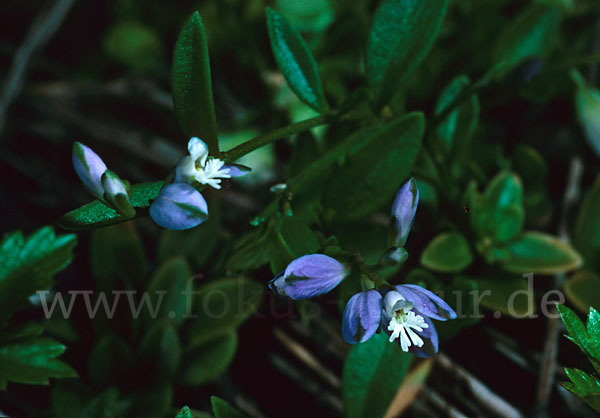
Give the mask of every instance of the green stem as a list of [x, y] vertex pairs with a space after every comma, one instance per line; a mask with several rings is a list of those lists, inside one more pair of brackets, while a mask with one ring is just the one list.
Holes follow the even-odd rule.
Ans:
[[327, 123], [332, 119], [333, 113], [327, 113], [279, 128], [260, 136], [254, 138], [228, 151], [222, 153], [222, 159], [228, 162], [232, 162], [249, 153], [270, 143], [289, 135], [301, 132]]

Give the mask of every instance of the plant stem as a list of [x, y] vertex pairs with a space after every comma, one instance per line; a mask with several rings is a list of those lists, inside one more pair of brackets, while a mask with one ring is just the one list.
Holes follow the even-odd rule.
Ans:
[[318, 116], [285, 126], [254, 138], [228, 151], [222, 153], [222, 159], [228, 162], [232, 162], [249, 153], [270, 143], [289, 135], [297, 133], [328, 123], [332, 119], [333, 113], [327, 113]]

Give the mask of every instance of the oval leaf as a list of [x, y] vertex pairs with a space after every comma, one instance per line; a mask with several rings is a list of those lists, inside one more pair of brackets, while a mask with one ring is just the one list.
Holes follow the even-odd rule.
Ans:
[[484, 295], [484, 292], [489, 291], [490, 295], [481, 296], [480, 301], [481, 305], [488, 309], [502, 313], [516, 318], [529, 316], [535, 313], [535, 298], [533, 288], [529, 288], [527, 279], [520, 277], [483, 277], [475, 279], [476, 281], [480, 295]]
[[362, 141], [347, 154], [346, 163], [339, 169], [334, 172], [324, 191], [323, 198], [324, 207], [334, 210], [336, 220], [349, 220], [360, 219], [390, 201], [408, 175], [419, 150], [424, 131], [424, 119], [422, 113], [411, 113], [382, 126], [374, 127], [362, 137]]
[[184, 320], [188, 307], [188, 299], [192, 294], [187, 291], [193, 277], [189, 265], [183, 257], [174, 257], [164, 262], [156, 272], [148, 285], [146, 290], [148, 295], [148, 306], [153, 306], [157, 308], [157, 311], [151, 313], [147, 311], [150, 320], [154, 320], [157, 318], [168, 318], [178, 325]]
[[186, 22], [178, 37], [173, 54], [172, 79], [172, 91], [174, 107], [178, 122], [187, 138], [196, 136], [202, 139], [208, 146], [211, 154], [219, 153], [216, 118], [214, 109], [208, 48], [203, 24], [199, 13], [195, 12]]
[[233, 330], [222, 335], [189, 348], [185, 351], [182, 363], [182, 369], [178, 374], [179, 381], [182, 385], [191, 386], [201, 385], [215, 379], [223, 373], [234, 359], [237, 346], [237, 334]]
[[568, 280], [565, 284], [565, 293], [569, 301], [583, 313], [587, 313], [590, 307], [594, 307], [596, 309], [600, 309], [600, 277], [593, 273], [588, 271], [579, 271], [570, 278]]
[[369, 36], [366, 58], [366, 68], [369, 85], [376, 91], [378, 107], [386, 103], [392, 95], [398, 91], [400, 84], [418, 65], [429, 51], [441, 27], [449, 0], [384, 0], [376, 11]]
[[346, 417], [350, 418], [371, 417], [383, 417], [388, 407], [401, 384], [412, 358], [411, 354], [403, 352], [397, 344], [389, 342], [386, 333], [374, 334], [368, 341], [353, 346], [346, 360], [343, 373], [343, 397]]
[[525, 232], [519, 239], [509, 245], [507, 248], [510, 254], [509, 258], [500, 265], [507, 271], [518, 273], [529, 273], [552, 274], [561, 273], [574, 270], [578, 268], [582, 265], [582, 257], [568, 244], [551, 235], [538, 232]]
[[425, 266], [432, 270], [443, 272], [457, 272], [462, 270], [469, 266], [473, 260], [471, 250], [465, 237], [458, 233], [442, 233], [434, 238], [425, 249], [421, 257], [421, 263]]
[[316, 63], [306, 43], [283, 16], [271, 8], [267, 8], [266, 11], [269, 36], [273, 53], [276, 61], [290, 87], [303, 102], [320, 112], [327, 112], [328, 106], [323, 91]]

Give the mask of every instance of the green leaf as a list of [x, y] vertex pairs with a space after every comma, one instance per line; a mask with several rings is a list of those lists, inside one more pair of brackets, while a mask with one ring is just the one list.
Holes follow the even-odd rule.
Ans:
[[343, 373], [343, 397], [346, 417], [351, 418], [366, 417], [370, 418], [383, 417], [389, 405], [401, 384], [412, 358], [411, 354], [403, 352], [397, 344], [389, 342], [386, 333], [378, 333], [365, 342], [353, 346], [346, 360]]
[[517, 65], [525, 59], [535, 57], [546, 57], [551, 53], [557, 41], [562, 17], [562, 9], [549, 2], [533, 2], [505, 27], [503, 31], [499, 36], [494, 49], [494, 62], [505, 61], [508, 69]]
[[271, 237], [271, 231], [272, 225], [271, 224], [254, 229], [248, 232], [235, 242], [233, 253], [227, 263], [227, 271], [238, 272], [253, 270], [269, 262], [270, 253], [264, 249], [269, 247], [269, 240]]
[[128, 400], [119, 399], [119, 393], [117, 388], [112, 387], [98, 394], [82, 384], [71, 381], [66, 381], [62, 381], [52, 385], [52, 408], [53, 416], [64, 418], [97, 418], [101, 416], [104, 418], [113, 418], [127, 416], [131, 415], [130, 410], [131, 402]]
[[13, 232], [6, 235], [0, 243], [0, 320], [5, 320], [19, 308], [30, 306], [27, 299], [38, 291], [48, 289], [53, 284], [52, 277], [70, 263], [73, 257], [72, 251], [77, 241], [76, 236], [71, 234], [56, 236], [51, 227], [44, 227], [31, 234], [28, 238], [24, 238], [21, 232]]
[[[57, 220], [56, 225], [67, 230], [77, 231], [92, 228], [102, 227], [120, 223], [130, 220], [132, 218], [127, 218], [121, 215], [101, 202], [97, 200], [67, 213]], [[130, 202], [134, 208], [145, 208], [149, 207], [152, 201], [156, 199], [164, 182], [160, 181], [159, 182], [141, 183], [133, 186], [130, 198]], [[138, 210], [137, 217], [142, 216]]]
[[430, 50], [441, 27], [449, 0], [384, 0], [376, 10], [369, 36], [366, 57], [366, 71], [369, 84], [376, 93], [378, 107], [384, 105], [401, 86], [402, 81], [413, 72]]
[[587, 194], [579, 210], [576, 220], [573, 233], [573, 244], [577, 250], [581, 252], [587, 267], [596, 271], [600, 271], [600, 218], [598, 215], [600, 212], [600, 176], [598, 176], [595, 181], [592, 187]]
[[573, 71], [572, 76], [577, 85], [575, 96], [575, 102], [578, 118], [580, 123], [583, 128], [586, 138], [589, 144], [598, 156], [600, 156], [600, 91], [587, 83], [579, 72]]
[[473, 204], [472, 220], [474, 228], [480, 240], [501, 243], [506, 243], [518, 237], [521, 232], [524, 222], [523, 195], [523, 189], [521, 181], [517, 175], [504, 170], [494, 177], [488, 185], [479, 204]]
[[464, 236], [458, 233], [453, 232], [451, 233], [442, 233], [435, 237], [426, 247], [421, 256], [421, 263], [426, 267], [433, 270], [443, 272], [458, 272], [468, 267], [473, 262], [473, 257], [468, 242]]
[[157, 31], [153, 28], [134, 21], [124, 21], [116, 24], [109, 30], [104, 40], [103, 45], [104, 49], [108, 55], [117, 61], [136, 71], [146, 71], [160, 68], [164, 60], [164, 47], [162, 43], [161, 38]]
[[600, 412], [600, 381], [596, 378], [579, 369], [565, 368], [565, 371], [572, 383], [563, 383], [563, 388], [564, 387], [587, 403], [598, 412]]
[[189, 407], [188, 406], [184, 406], [179, 412], [176, 416], [175, 418], [194, 418], [192, 413]]
[[439, 124], [435, 138], [437, 148], [441, 151], [442, 155], [454, 157], [455, 153], [463, 150], [475, 132], [478, 123], [479, 115], [479, 102], [477, 96], [473, 95], [464, 103], [457, 107], [451, 108], [457, 99], [471, 84], [467, 76], [461, 75], [452, 80], [442, 92], [438, 100], [435, 110], [435, 115], [439, 116], [449, 109], [452, 109], [445, 118]]
[[48, 378], [60, 378], [77, 377], [76, 372], [68, 365], [56, 359], [59, 356], [65, 351], [66, 347], [53, 339], [47, 338], [28, 338], [11, 342], [0, 345], [0, 389], [5, 390], [8, 381], [19, 383], [32, 384], [48, 384]]
[[525, 317], [530, 316], [535, 313], [535, 300], [533, 290], [529, 288], [527, 279], [520, 277], [480, 277], [476, 279], [479, 295], [483, 295], [487, 290], [491, 294], [481, 297], [480, 302], [482, 306], [491, 310], [500, 312], [513, 317]]
[[187, 138], [194, 137], [200, 137], [208, 146], [210, 153], [214, 155], [219, 152], [217, 128], [213, 99], [208, 48], [204, 28], [199, 12], [194, 12], [184, 25], [175, 44], [173, 55], [172, 80], [172, 91], [174, 107], [178, 122]]
[[256, 282], [242, 278], [216, 280], [199, 288], [197, 297], [194, 301], [193, 314], [199, 316], [191, 322], [189, 330], [190, 340], [195, 343], [199, 342], [228, 330], [233, 330], [242, 325], [260, 306], [264, 292], [263, 286]]
[[185, 257], [193, 267], [198, 268], [203, 267], [210, 258], [216, 248], [220, 235], [217, 217], [215, 214], [211, 214], [209, 218], [200, 227], [182, 231], [169, 230], [165, 230], [161, 232], [158, 248], [158, 258], [161, 263], [174, 256], [180, 255]]
[[188, 386], [196, 386], [204, 384], [215, 379], [223, 373], [234, 359], [237, 346], [237, 336], [236, 331], [232, 330], [221, 335], [186, 349], [183, 356], [182, 367], [178, 375], [179, 382], [183, 385]]
[[582, 312], [588, 312], [591, 306], [600, 310], [600, 277], [591, 271], [584, 270], [576, 272], [572, 277], [570, 277], [565, 284], [565, 294], [569, 301]]
[[283, 16], [271, 8], [266, 9], [268, 31], [272, 49], [276, 61], [290, 87], [303, 102], [320, 112], [327, 112], [328, 106], [323, 91], [316, 63], [308, 47], [302, 38]]
[[157, 318], [168, 318], [175, 324], [179, 325], [184, 320], [188, 307], [188, 299], [192, 293], [188, 291], [188, 287], [192, 285], [192, 272], [185, 259], [181, 257], [174, 257], [164, 262], [155, 273], [150, 282], [146, 290], [149, 295], [149, 299], [148, 306], [159, 307], [155, 317], [148, 319], [153, 320]]
[[314, 232], [300, 221], [297, 217], [291, 216], [281, 216], [277, 221], [273, 230], [274, 238], [271, 247], [271, 268], [273, 273], [278, 273], [284, 269], [291, 261], [301, 256], [317, 252], [319, 248], [319, 243], [317, 237]]
[[112, 291], [115, 285], [114, 279], [118, 276], [133, 284], [139, 284], [149, 271], [148, 260], [141, 239], [132, 221], [118, 225], [94, 230], [91, 235], [90, 258], [93, 276], [102, 284], [103, 290]]
[[168, 378], [175, 374], [179, 366], [181, 355], [181, 351], [178, 334], [172, 323], [167, 320], [159, 320], [152, 324], [141, 340], [139, 351], [139, 356], [145, 365], [145, 369], [150, 375], [157, 376], [161, 379]]
[[127, 377], [128, 373], [135, 361], [135, 357], [131, 348], [121, 337], [115, 334], [106, 334], [100, 338], [89, 355], [88, 362], [88, 377], [90, 382], [97, 387], [106, 387], [111, 383]]
[[225, 401], [215, 396], [211, 396], [211, 404], [213, 412], [216, 418], [245, 418], [245, 415], [240, 412], [231, 406]]
[[422, 113], [410, 113], [382, 126], [375, 126], [348, 152], [345, 164], [335, 171], [326, 186], [323, 195], [323, 203], [326, 208], [333, 210], [336, 220], [354, 220], [359, 219], [372, 212], [391, 200], [408, 174], [420, 148], [424, 130], [424, 119]]
[[538, 232], [525, 232], [515, 241], [507, 246], [510, 256], [507, 260], [501, 262], [502, 268], [508, 271], [516, 273], [528, 273], [551, 274], [561, 273], [571, 271], [581, 267], [582, 263], [582, 257], [568, 244], [551, 235]]

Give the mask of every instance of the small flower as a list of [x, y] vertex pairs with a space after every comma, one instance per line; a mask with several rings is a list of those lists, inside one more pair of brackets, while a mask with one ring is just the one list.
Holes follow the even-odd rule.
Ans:
[[333, 258], [322, 254], [313, 254], [300, 257], [292, 261], [286, 268], [284, 272], [273, 279], [269, 283], [269, 287], [281, 295], [286, 296], [294, 300], [298, 300], [305, 299], [327, 293], [334, 288], [348, 275], [349, 271], [346, 266]]
[[183, 230], [193, 228], [205, 221], [208, 217], [208, 208], [205, 200], [200, 192], [190, 185], [183, 183], [174, 183], [164, 187], [160, 192], [157, 198], [150, 207], [150, 215], [157, 224], [165, 228], [173, 230]]
[[344, 340], [350, 344], [354, 344], [366, 341], [378, 330], [380, 323], [382, 304], [382, 295], [376, 290], [372, 289], [367, 291], [360, 292], [352, 296], [346, 305], [343, 316], [342, 329], [342, 333]]
[[394, 200], [391, 213], [392, 217], [391, 244], [397, 247], [404, 247], [415, 216], [419, 199], [419, 193], [416, 182], [412, 177], [401, 186]]
[[367, 341], [377, 330], [380, 326], [389, 336], [390, 343], [397, 340], [402, 350], [423, 357], [435, 355], [438, 350], [438, 336], [431, 319], [444, 320], [457, 318], [456, 314], [450, 306], [435, 294], [419, 286], [413, 285], [399, 285], [388, 291], [382, 296], [377, 289], [356, 293], [347, 303], [343, 318], [342, 333], [345, 340], [351, 344]]
[[100, 157], [87, 146], [79, 142], [75, 142], [73, 146], [72, 157], [73, 165], [76, 172], [87, 190], [98, 199], [124, 216], [129, 217], [135, 216], [135, 210], [129, 201], [130, 187], [129, 183], [122, 180], [113, 172], [107, 169], [107, 167]]
[[188, 151], [190, 155], [183, 157], [178, 163], [176, 167], [175, 182], [193, 183], [196, 182], [203, 185], [208, 185], [216, 189], [221, 189], [221, 179], [241, 176], [246, 174], [251, 170], [243, 166], [231, 164], [228, 165], [220, 159], [208, 156], [208, 147], [201, 139], [194, 137], [188, 141]]

